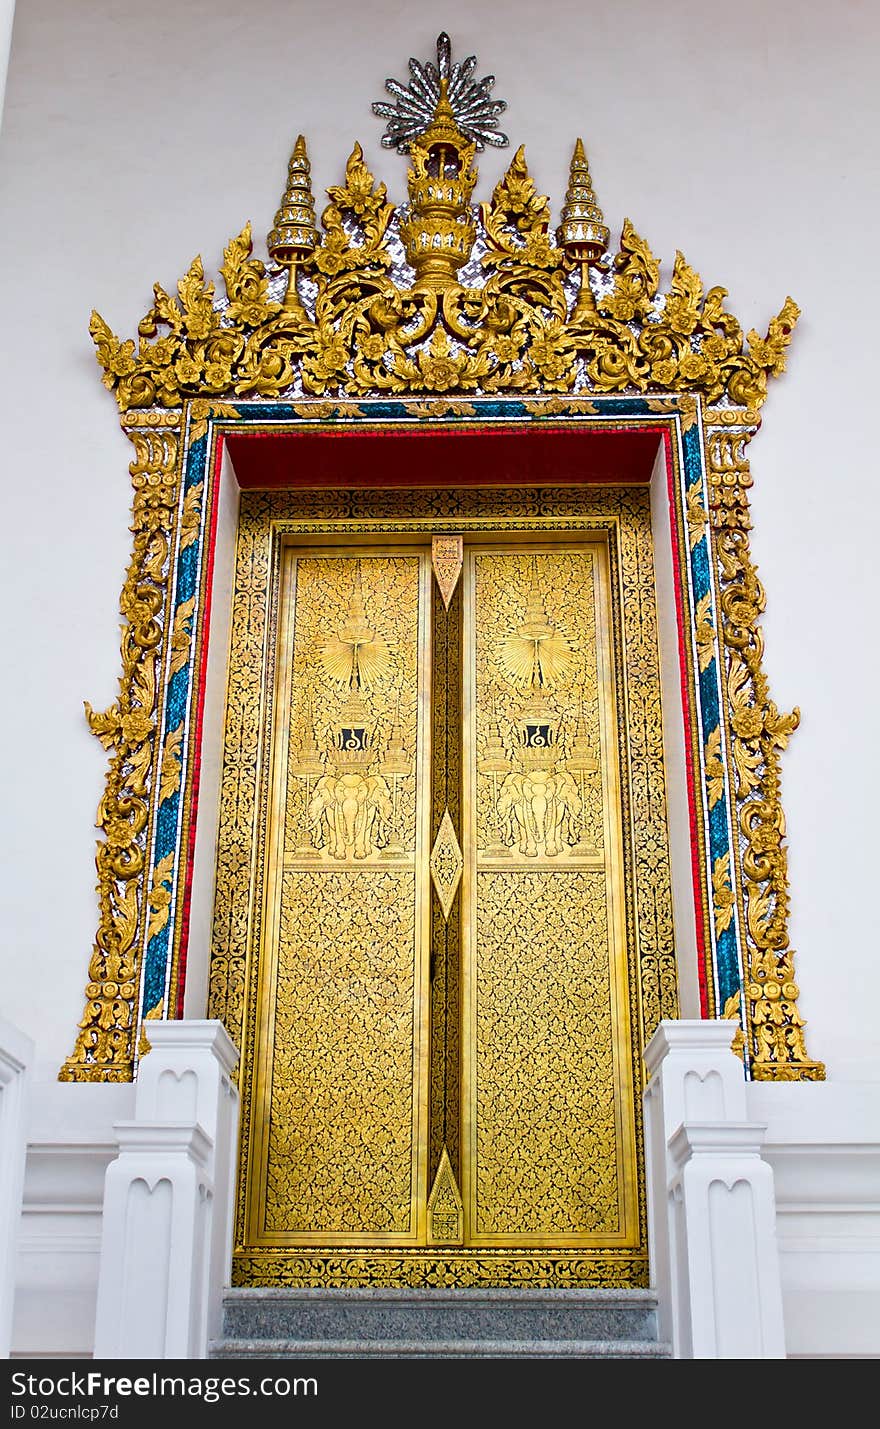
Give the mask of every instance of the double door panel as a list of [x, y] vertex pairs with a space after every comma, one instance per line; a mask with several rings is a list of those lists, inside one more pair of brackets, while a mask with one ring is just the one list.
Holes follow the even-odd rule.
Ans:
[[[356, 549], [285, 547], [281, 572], [273, 717], [267, 739], [270, 776], [265, 891], [253, 1064], [255, 1076], [247, 1203], [249, 1243], [269, 1247], [423, 1247], [447, 1241], [470, 1247], [627, 1247], [638, 1239], [635, 1119], [625, 926], [617, 701], [611, 653], [612, 604], [607, 546], [602, 536], [555, 543], [483, 535], [464, 550], [461, 574], [447, 607], [432, 572], [431, 548], [373, 543]], [[449, 1216], [431, 1218], [439, 1176]]]

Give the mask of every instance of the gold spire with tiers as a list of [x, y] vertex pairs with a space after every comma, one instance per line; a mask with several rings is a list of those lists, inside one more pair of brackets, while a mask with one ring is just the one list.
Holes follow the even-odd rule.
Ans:
[[570, 174], [561, 224], [557, 230], [557, 242], [571, 260], [581, 265], [581, 277], [579, 294], [571, 319], [572, 324], [595, 319], [597, 314], [589, 279], [589, 267], [601, 259], [608, 247], [609, 231], [595, 196], [582, 138], [577, 138], [570, 166]]
[[314, 251], [320, 241], [315, 218], [315, 205], [310, 186], [310, 167], [304, 135], [298, 135], [289, 163], [287, 186], [267, 241], [268, 254], [279, 264], [289, 269], [288, 283], [283, 308], [304, 322], [309, 320], [298, 295], [296, 283], [296, 266], [306, 260]]

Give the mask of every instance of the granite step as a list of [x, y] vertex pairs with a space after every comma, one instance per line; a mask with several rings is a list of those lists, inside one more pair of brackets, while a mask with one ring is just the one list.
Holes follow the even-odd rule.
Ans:
[[210, 1359], [283, 1358], [670, 1358], [670, 1347], [658, 1340], [656, 1296], [650, 1290], [516, 1289], [314, 1289], [241, 1288], [228, 1291], [224, 1298], [221, 1333], [208, 1349]]

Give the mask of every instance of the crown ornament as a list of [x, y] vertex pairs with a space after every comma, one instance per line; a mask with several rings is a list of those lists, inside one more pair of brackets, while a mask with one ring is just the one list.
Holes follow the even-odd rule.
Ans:
[[478, 176], [472, 166], [475, 148], [458, 128], [448, 97], [447, 79], [440, 80], [440, 94], [433, 118], [425, 133], [413, 141], [410, 151], [412, 162], [408, 177], [410, 215], [399, 224], [407, 259], [416, 272], [415, 291], [442, 291], [454, 282], [459, 269], [467, 262], [476, 239], [476, 228], [468, 205]]
[[496, 128], [495, 120], [507, 108], [506, 101], [492, 100], [489, 94], [496, 80], [492, 74], [477, 82], [472, 79], [477, 63], [476, 56], [470, 56], [461, 63], [452, 63], [450, 37], [442, 31], [437, 40], [437, 64], [409, 59], [410, 83], [407, 88], [391, 77], [385, 81], [385, 88], [396, 100], [394, 106], [380, 101], [372, 105], [373, 113], [388, 121], [381, 145], [408, 154], [413, 141], [423, 135], [435, 116], [441, 93], [459, 131], [480, 152], [485, 146], [506, 147], [509, 142], [507, 135]]

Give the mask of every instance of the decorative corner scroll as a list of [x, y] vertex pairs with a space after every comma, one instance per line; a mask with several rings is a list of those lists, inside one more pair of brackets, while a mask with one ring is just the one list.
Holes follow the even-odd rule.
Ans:
[[[175, 639], [175, 621], [170, 609], [172, 548], [179, 523], [186, 540], [187, 507], [180, 511], [179, 447], [181, 435], [181, 411], [132, 412], [123, 424], [136, 452], [130, 467], [133, 487], [133, 550], [120, 599], [122, 669], [117, 700], [100, 713], [85, 705], [89, 727], [112, 757], [95, 823], [102, 835], [96, 853], [99, 923], [89, 964], [85, 1006], [74, 1049], [59, 1071], [61, 1081], [127, 1081], [133, 1079], [138, 1050], [138, 1003], [143, 967], [143, 950], [151, 925], [167, 906], [167, 866], [151, 866], [150, 812], [156, 761], [161, 760], [162, 780], [173, 780], [174, 745], [157, 748], [158, 714], [162, 692], [164, 658]], [[177, 621], [178, 651], [184, 635], [184, 621]], [[156, 1015], [152, 997], [145, 1015]]]

